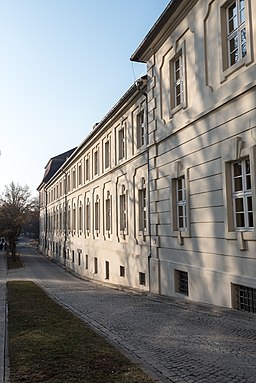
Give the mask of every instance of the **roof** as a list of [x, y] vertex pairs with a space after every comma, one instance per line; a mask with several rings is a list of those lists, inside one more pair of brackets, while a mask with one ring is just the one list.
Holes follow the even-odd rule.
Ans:
[[50, 179], [57, 171], [70, 156], [76, 149], [77, 148], [73, 148], [63, 153], [51, 158], [48, 162], [45, 168], [45, 171], [42, 183], [43, 182], [45, 183], [49, 181]]
[[163, 12], [152, 27], [139, 46], [136, 50], [132, 55], [130, 59], [131, 61], [140, 62], [146, 63], [150, 56], [149, 54], [157, 43], [162, 39], [166, 32], [170, 27], [171, 24], [175, 22], [176, 18], [176, 14], [178, 9], [183, 10], [188, 2], [187, 0], [171, 0]]

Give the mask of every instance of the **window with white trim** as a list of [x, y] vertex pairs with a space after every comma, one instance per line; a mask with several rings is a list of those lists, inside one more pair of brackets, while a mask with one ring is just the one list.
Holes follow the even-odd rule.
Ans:
[[138, 112], [137, 119], [137, 148], [139, 148], [145, 145], [146, 141], [146, 134], [145, 125], [144, 110], [139, 113]]
[[82, 209], [82, 204], [81, 200], [79, 204], [78, 215], [78, 228], [79, 232], [82, 232], [82, 223], [83, 219], [82, 215], [83, 207]]
[[144, 188], [138, 191], [139, 203], [139, 231], [141, 232], [145, 232], [147, 229], [147, 205], [146, 192], [146, 188]]
[[238, 61], [245, 57], [247, 53], [246, 38], [245, 11], [245, 0], [235, 0], [230, 3], [226, 8], [227, 37], [228, 62], [229, 66], [234, 65]]
[[72, 172], [72, 186], [74, 190], [76, 187], [76, 168], [74, 168]]
[[72, 212], [72, 231], [75, 232], [76, 230], [76, 206], [74, 202]]
[[94, 206], [94, 229], [97, 236], [100, 230], [100, 203], [98, 195], [97, 194]]
[[89, 181], [90, 179], [90, 160], [89, 156], [88, 156], [85, 161], [85, 177], [86, 181]]
[[90, 214], [90, 201], [88, 197], [86, 200], [85, 212], [86, 224], [86, 231], [88, 235], [90, 232], [90, 219], [91, 221]]
[[119, 160], [121, 160], [125, 158], [126, 152], [125, 135], [125, 124], [123, 124], [121, 128], [118, 131], [118, 156]]
[[107, 140], [105, 143], [105, 169], [109, 168], [110, 166], [110, 140]]
[[79, 186], [82, 185], [82, 164], [80, 164], [82, 163], [78, 164], [78, 184]]
[[185, 177], [184, 175], [176, 179], [175, 183], [176, 193], [176, 228], [181, 231], [186, 231], [188, 226], [187, 223], [187, 205], [186, 192]]
[[94, 165], [93, 163], [94, 167], [94, 175], [98, 175], [99, 173], [99, 154], [98, 149], [95, 149], [94, 154]]
[[124, 186], [122, 188], [122, 194], [120, 194], [119, 199], [119, 204], [120, 212], [119, 216], [120, 220], [120, 233], [125, 234], [127, 233], [127, 192]]
[[183, 59], [182, 54], [179, 54], [179, 55], [175, 60], [173, 64], [173, 79], [174, 79], [173, 83], [174, 91], [173, 89], [174, 97], [174, 107], [176, 107], [183, 103], [184, 99], [184, 85], [183, 66]]
[[252, 6], [251, 3], [252, 0], [222, 0], [222, 4], [220, 9], [221, 13], [221, 30], [222, 42], [221, 46], [222, 50], [222, 66], [221, 81], [225, 81], [229, 75], [243, 66], [248, 65], [253, 62], [253, 29], [251, 23], [252, 21], [250, 16], [251, 12], [250, 10]]
[[111, 210], [112, 210], [111, 203], [111, 196], [109, 191], [108, 190], [107, 195], [105, 202], [105, 227], [107, 234], [110, 234], [111, 230], [112, 217]]
[[249, 231], [254, 229], [253, 205], [252, 198], [251, 173], [250, 161], [248, 157], [245, 159], [233, 162], [231, 170], [232, 172], [232, 199], [233, 203], [234, 225], [234, 229], [237, 231]]

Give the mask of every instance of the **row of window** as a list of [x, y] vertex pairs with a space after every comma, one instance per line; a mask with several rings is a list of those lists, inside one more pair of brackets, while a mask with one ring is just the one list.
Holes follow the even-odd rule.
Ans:
[[[70, 261], [73, 264], [84, 267], [85, 271], [89, 269], [89, 255], [85, 253], [85, 257], [83, 258], [82, 250], [78, 249], [76, 255], [74, 250], [67, 248], [65, 253], [63, 250], [63, 257], [66, 261]], [[49, 246], [56, 255], [61, 256], [62, 252], [61, 251], [61, 247], [58, 243], [49, 241]], [[93, 274], [98, 274], [99, 270], [99, 261], [97, 257], [93, 257]], [[105, 280], [110, 280], [110, 262], [105, 260]], [[140, 285], [146, 286], [146, 274], [143, 272], [139, 272], [138, 276]], [[119, 270], [119, 276], [125, 279], [126, 275], [126, 269], [124, 265], [120, 265]]]
[[[113, 207], [113, 199], [111, 193], [107, 192], [101, 207], [101, 200], [99, 194], [94, 195], [92, 203], [90, 198], [86, 196], [85, 199], [78, 202], [67, 202], [67, 210], [64, 202], [47, 214], [47, 230], [51, 232], [62, 231], [66, 230], [70, 233], [74, 234], [84, 232], [86, 236], [91, 234], [92, 232], [96, 237], [99, 236], [101, 227], [101, 220], [103, 221], [105, 234], [109, 237], [113, 232], [113, 219], [116, 217], [119, 223], [118, 230], [120, 235], [128, 235], [128, 191], [123, 184], [115, 209]], [[145, 187], [137, 191], [138, 201], [138, 231], [145, 234], [147, 230], [147, 198], [146, 189]], [[118, 216], [113, 217], [113, 212], [115, 212]]]
[[[223, 69], [224, 71], [235, 66], [235, 64], [243, 61], [247, 54], [247, 38], [246, 15], [246, 10], [245, 6], [247, 5], [245, 0], [235, 0], [231, 1], [227, 1], [221, 9], [224, 29], [222, 35], [224, 40], [222, 45], [223, 49]], [[185, 56], [185, 51], [184, 46], [181, 46], [174, 57], [170, 62], [170, 93], [171, 109], [174, 110], [177, 108], [186, 106], [186, 79]]]
[[[73, 190], [87, 183], [96, 177], [127, 159], [128, 131], [128, 124], [125, 120], [115, 131], [115, 143], [112, 138], [112, 134], [110, 133], [103, 139], [101, 145], [97, 144], [92, 150], [69, 171], [65, 172], [61, 180], [47, 192], [47, 201], [48, 203], [52, 202]], [[145, 120], [144, 113], [145, 115], [144, 108], [138, 113], [136, 115], [136, 145], [137, 149], [145, 146], [146, 142], [146, 132], [144, 120]], [[43, 193], [40, 197], [40, 203], [43, 204]]]
[[[111, 193], [108, 191], [105, 196], [105, 200], [102, 203], [98, 194], [94, 195], [92, 202], [89, 197], [85, 197], [84, 201], [80, 200], [79, 202], [67, 203], [67, 207], [63, 204], [53, 209], [47, 216], [47, 228], [50, 232], [59, 231], [67, 231], [72, 234], [84, 232], [86, 236], [92, 233], [98, 238], [101, 228], [101, 222], [103, 222], [103, 231], [108, 238], [113, 232], [113, 218], [118, 222], [118, 235], [128, 235], [128, 190], [123, 185], [114, 207]], [[254, 228], [254, 218], [252, 193], [251, 170], [250, 161], [248, 157], [231, 163], [231, 194], [233, 210], [233, 216], [232, 218], [234, 231], [252, 231]], [[189, 197], [186, 187], [186, 176], [183, 175], [173, 180], [173, 218], [172, 222], [174, 230], [185, 232], [189, 231], [188, 202]], [[147, 202], [147, 191], [145, 186], [141, 189], [137, 190], [138, 212], [138, 229], [141, 234], [146, 234], [148, 225]]]
[[[233, 224], [233, 231], [252, 231], [254, 227], [253, 199], [252, 194], [252, 182], [251, 167], [249, 158], [243, 158], [245, 159], [238, 160], [231, 163], [231, 187], [233, 214], [232, 220]], [[188, 196], [186, 190], [185, 176], [182, 176], [175, 180], [176, 210], [174, 208], [174, 227], [176, 221], [176, 230], [188, 230], [188, 213], [187, 204]]]

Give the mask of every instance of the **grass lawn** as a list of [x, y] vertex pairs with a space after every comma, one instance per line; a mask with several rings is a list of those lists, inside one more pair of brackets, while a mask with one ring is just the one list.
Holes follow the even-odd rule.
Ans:
[[137, 365], [129, 360], [103, 338], [98, 335], [88, 327], [77, 317], [50, 299], [44, 291], [32, 282], [13, 281], [7, 283], [8, 295], [8, 319], [10, 370], [10, 383], [24, 382], [35, 383], [66, 383], [70, 382], [77, 383], [154, 383]]

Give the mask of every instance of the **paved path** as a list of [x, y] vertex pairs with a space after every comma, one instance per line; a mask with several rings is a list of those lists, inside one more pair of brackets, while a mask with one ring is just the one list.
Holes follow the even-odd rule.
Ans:
[[113, 289], [77, 278], [61, 268], [39, 256], [35, 250], [24, 247], [20, 249], [26, 266], [21, 270], [9, 272], [8, 279], [32, 279], [38, 283], [59, 302], [77, 314], [86, 322], [146, 368], [158, 382], [187, 383], [256, 383], [256, 315], [243, 313], [237, 311], [202, 305], [198, 305], [172, 299], [160, 297], [149, 294], [143, 294]]

